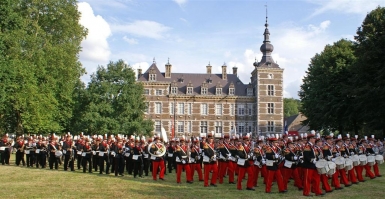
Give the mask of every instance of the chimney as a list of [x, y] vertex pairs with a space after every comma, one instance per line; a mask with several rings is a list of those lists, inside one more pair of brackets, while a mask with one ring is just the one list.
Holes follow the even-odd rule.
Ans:
[[206, 67], [207, 71], [206, 69], [207, 73], [208, 74], [212, 74], [212, 65], [211, 67], [210, 62]]
[[222, 78], [223, 80], [227, 80], [227, 67], [225, 62], [222, 67]]
[[138, 80], [142, 75], [142, 70], [143, 69], [139, 68], [138, 67], [137, 72], [138, 78], [137, 76]]
[[165, 74], [165, 78], [171, 78], [171, 70], [172, 66], [169, 62], [169, 58], [168, 61], [168, 62], [165, 66], [166, 70]]
[[231, 69], [233, 69], [233, 74], [236, 75], [237, 75], [237, 67], [235, 66]]

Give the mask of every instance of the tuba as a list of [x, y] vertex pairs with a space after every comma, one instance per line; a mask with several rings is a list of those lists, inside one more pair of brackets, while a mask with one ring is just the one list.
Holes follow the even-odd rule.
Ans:
[[[148, 146], [148, 151], [151, 156], [160, 157], [164, 156], [167, 150], [165, 145], [162, 143], [151, 142]], [[160, 152], [156, 154], [153, 154], [151, 151], [152, 145], [153, 145], [155, 144], [156, 149], [157, 147], [157, 152]], [[157, 145], [161, 145], [160, 147]]]

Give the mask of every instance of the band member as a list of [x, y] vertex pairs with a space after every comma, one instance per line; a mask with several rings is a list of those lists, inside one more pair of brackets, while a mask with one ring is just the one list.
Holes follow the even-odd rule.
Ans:
[[16, 150], [15, 158], [16, 162], [15, 162], [18, 167], [20, 165], [20, 161], [21, 161], [23, 166], [25, 166], [24, 153], [24, 141], [22, 137], [20, 137], [22, 136], [18, 137], [17, 141], [14, 146], [14, 147]]
[[190, 167], [191, 173], [190, 171], [191, 176], [190, 178], [193, 182], [194, 176], [194, 172], [197, 171], [198, 175], [199, 181], [204, 181], [202, 173], [201, 162], [200, 148], [199, 144], [199, 140], [198, 138], [194, 138], [191, 148], [190, 159], [194, 160], [189, 162], [192, 162], [190, 165]]
[[[336, 151], [337, 149], [336, 157], [340, 157], [338, 156], [344, 157], [348, 157], [348, 151], [343, 144], [342, 138], [341, 140], [340, 138], [336, 140]], [[337, 172], [339, 172], [340, 178], [340, 183], [342, 183], [347, 187], [351, 186], [347, 177], [346, 174], [345, 168], [339, 169], [337, 167]]]
[[99, 160], [99, 156], [98, 151], [99, 153], [100, 138], [99, 138], [95, 136], [94, 136], [95, 138], [91, 148], [92, 148], [92, 154], [93, 152], [92, 159], [92, 166], [95, 172], [99, 171], [98, 170]]
[[[159, 174], [159, 178], [160, 180], [164, 180], [165, 170], [164, 157], [159, 157], [151, 155], [152, 163], [152, 170], [153, 180], [157, 180], [157, 175], [159, 167], [160, 169]], [[150, 149], [150, 153], [153, 154], [159, 155], [163, 153], [159, 150], [160, 148], [161, 150], [162, 146], [159, 136], [156, 136], [154, 139], [154, 145], [153, 143]]]
[[[107, 142], [107, 140], [103, 140], [99, 145], [99, 174], [102, 174], [104, 172], [107, 174], [109, 174], [110, 164], [110, 156], [109, 152], [110, 150], [109, 146]], [[104, 170], [104, 166], [106, 163], [106, 170]]]
[[218, 186], [216, 184], [218, 172], [217, 162], [215, 152], [216, 151], [215, 149], [213, 137], [210, 133], [208, 136], [208, 142], [205, 142], [203, 145], [203, 154], [204, 160], [203, 158], [204, 170], [204, 186], [207, 187], [209, 186], [208, 181], [209, 181], [210, 173], [211, 171], [212, 173], [210, 186], [214, 186], [214, 187]]
[[134, 164], [134, 162], [132, 158], [133, 154], [133, 149], [135, 146], [135, 139], [133, 135], [131, 135], [130, 139], [125, 143], [124, 148], [124, 153], [125, 167], [128, 174], [128, 175], [132, 175]]
[[84, 145], [83, 138], [84, 137], [79, 136], [79, 137], [75, 145], [77, 153], [76, 160], [77, 158], [77, 166], [78, 170], [80, 170], [82, 163], [82, 150]]
[[123, 141], [121, 138], [117, 137], [117, 140], [113, 150], [115, 154], [114, 158], [115, 166], [114, 170], [115, 176], [118, 176], [118, 173], [120, 176], [124, 176], [124, 154], [123, 156], [124, 151], [123, 146], [124, 146]]
[[[377, 142], [374, 138], [374, 135], [372, 135], [372, 138], [369, 138], [369, 144], [367, 146], [366, 151], [368, 155], [374, 156], [378, 155], [379, 151], [379, 150], [376, 144], [374, 143]], [[377, 163], [375, 161], [373, 166], [374, 174], [377, 177], [381, 177], [380, 173], [379, 172], [379, 168]]]
[[134, 178], [135, 178], [139, 175], [140, 178], [142, 178], [143, 172], [143, 166], [144, 168], [143, 159], [143, 152], [140, 141], [139, 137], [138, 136], [135, 140], [135, 144], [133, 148], [132, 147], [132, 152], [133, 170]]
[[253, 179], [253, 186], [256, 187], [258, 186], [257, 182], [258, 182], [259, 173], [261, 172], [265, 177], [266, 175], [266, 167], [264, 157], [264, 153], [263, 149], [264, 143], [263, 138], [256, 140], [256, 147], [254, 147], [253, 152], [253, 160], [254, 158], [253, 171], [254, 176]]
[[265, 151], [266, 157], [267, 176], [264, 178], [267, 178], [266, 183], [265, 192], [267, 193], [271, 193], [271, 188], [273, 181], [274, 177], [276, 180], [278, 185], [279, 193], [285, 193], [288, 191], [284, 189], [283, 179], [282, 175], [278, 167], [279, 164], [281, 159], [279, 150], [278, 146], [278, 142], [277, 138], [273, 137], [268, 140], [273, 144], [271, 146], [267, 146]]
[[[359, 155], [359, 148], [357, 144], [357, 139], [354, 137], [351, 138], [351, 143], [349, 147], [350, 156], [351, 155]], [[354, 165], [354, 169], [356, 173], [358, 181], [361, 182], [365, 182], [364, 178], [363, 180], [362, 171], [362, 167], [359, 165], [355, 166]]]
[[[343, 138], [344, 142], [343, 140], [344, 152], [344, 158], [348, 158], [349, 156], [354, 155], [354, 151], [352, 154], [351, 150], [351, 146], [352, 146], [350, 142], [350, 137], [348, 133], [347, 136]], [[358, 184], [358, 181], [355, 174], [353, 167], [353, 168], [348, 171], [348, 180], [352, 182], [352, 184]]]
[[[224, 135], [222, 140], [221, 138], [218, 144], [219, 158], [218, 160], [219, 168], [218, 176], [219, 174], [219, 183], [221, 184], [223, 183], [223, 179], [226, 174], [226, 172], [228, 169], [232, 170], [232, 171], [229, 172], [233, 172], [233, 170], [234, 169], [230, 168], [229, 167], [233, 166], [228, 163], [230, 162], [229, 158], [231, 155], [231, 154], [228, 148], [229, 135]], [[229, 182], [234, 182], [234, 173], [233, 175], [229, 175]]]
[[82, 161], [83, 173], [86, 173], [87, 167], [88, 164], [88, 172], [91, 173], [92, 173], [92, 148], [88, 139], [87, 137], [85, 140], [85, 144], [83, 145], [82, 152]]
[[0, 155], [0, 161], [3, 166], [5, 164], [9, 165], [10, 153], [11, 152], [10, 149], [10, 143], [8, 142], [8, 138], [7, 134], [3, 136], [3, 138], [0, 142], [0, 148], [1, 146]]
[[46, 166], [47, 157], [48, 153], [48, 148], [46, 139], [43, 137], [41, 142], [39, 146], [36, 147], [40, 150], [38, 156], [39, 154], [40, 160], [39, 164], [40, 164], [42, 168], [45, 168]]
[[303, 153], [303, 159], [304, 177], [303, 175], [304, 180], [303, 187], [304, 187], [303, 191], [303, 195], [305, 196], [309, 196], [311, 190], [314, 190], [316, 195], [324, 195], [324, 193], [320, 192], [319, 185], [320, 187], [320, 177], [317, 172], [315, 164], [318, 159], [319, 155], [317, 151], [314, 147], [316, 139], [314, 134], [309, 134], [307, 137], [308, 141], [304, 148]]
[[73, 148], [74, 148], [72, 140], [70, 135], [68, 135], [65, 142], [63, 142], [63, 148], [62, 146], [64, 157], [64, 171], [66, 171], [68, 170], [68, 166], [70, 167], [71, 171], [74, 171], [74, 152]]
[[175, 142], [174, 140], [171, 140], [167, 148], [167, 164], [168, 172], [171, 173], [173, 168], [176, 169], [175, 167], [176, 163], [175, 160], [177, 159], [174, 157], [175, 147], [176, 149]]
[[284, 166], [282, 169], [283, 172], [284, 190], [287, 190], [287, 185], [290, 178], [293, 177], [294, 179], [294, 185], [296, 185], [299, 189], [303, 189], [302, 184], [298, 174], [298, 170], [296, 170], [296, 162], [297, 162], [299, 158], [296, 154], [295, 152], [295, 148], [294, 143], [290, 140], [288, 140], [287, 142], [286, 140], [287, 146], [284, 151], [285, 161]]
[[236, 139], [238, 142], [238, 138], [234, 138], [236, 137], [234, 135], [230, 140], [228, 144], [228, 148], [230, 152], [231, 156], [230, 156], [228, 164], [229, 166], [228, 168], [229, 184], [235, 184], [234, 180], [234, 176], [237, 175], [238, 175], [238, 168], [236, 156], [238, 152], [236, 144]]
[[247, 185], [247, 190], [251, 190], [254, 191], [253, 184], [253, 177], [252, 168], [249, 161], [249, 156], [250, 150], [248, 147], [248, 143], [249, 138], [245, 136], [243, 139], [244, 143], [242, 144], [241, 140], [238, 140], [237, 147], [237, 154], [239, 169], [238, 173], [237, 188], [238, 190], [242, 190], [242, 181], [245, 176], [246, 172], [248, 176]]
[[181, 174], [183, 169], [186, 173], [186, 177], [187, 183], [193, 183], [192, 178], [191, 180], [190, 167], [188, 158], [188, 154], [190, 150], [186, 144], [185, 139], [183, 136], [181, 139], [180, 137], [180, 145], [176, 144], [176, 148], [175, 152], [177, 167], [177, 183], [181, 184]]
[[148, 144], [149, 143], [153, 142], [151, 138], [148, 139], [148, 143], [144, 143], [146, 142], [145, 141], [145, 137], [144, 140], [142, 137], [142, 143], [143, 159], [143, 166], [144, 164], [143, 171], [145, 176], [148, 176], [149, 173], [149, 169], [151, 164], [150, 155], [148, 149]]
[[55, 153], [58, 151], [60, 151], [60, 147], [58, 143], [54, 140], [56, 139], [52, 139], [51, 143], [48, 145], [49, 157], [49, 166], [52, 171], [54, 165], [56, 170], [58, 169], [59, 159], [61, 157], [57, 157]]

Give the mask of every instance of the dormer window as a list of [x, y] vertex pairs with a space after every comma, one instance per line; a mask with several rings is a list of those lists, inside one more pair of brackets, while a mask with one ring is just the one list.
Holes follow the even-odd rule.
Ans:
[[177, 87], [171, 87], [171, 94], [177, 94]]
[[183, 77], [179, 79], [180, 84], [181, 83], [184, 83], [184, 81]]
[[253, 94], [253, 89], [251, 88], [247, 88], [247, 96], [252, 96]]
[[211, 81], [213, 80], [209, 79], [206, 81], [210, 84], [213, 82]]
[[156, 81], [156, 74], [149, 74], [149, 81]]
[[193, 94], [193, 87], [187, 87], [187, 94]]
[[229, 95], [234, 95], [235, 93], [235, 89], [233, 88], [229, 88]]
[[205, 87], [201, 87], [201, 95], [207, 95], [207, 88]]
[[216, 95], [222, 95], [222, 88], [216, 88]]

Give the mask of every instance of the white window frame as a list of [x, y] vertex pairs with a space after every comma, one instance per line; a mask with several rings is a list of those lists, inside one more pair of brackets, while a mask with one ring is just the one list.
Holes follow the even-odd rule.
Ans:
[[242, 116], [245, 115], [245, 105], [243, 104], [238, 104], [238, 115]]
[[216, 95], [222, 95], [222, 88], [216, 88]]
[[215, 121], [215, 133], [221, 133], [222, 135], [223, 130], [222, 121]]
[[247, 104], [247, 112], [249, 116], [251, 116], [253, 111], [253, 105], [251, 104]]
[[229, 113], [232, 117], [234, 114], [234, 104], [230, 104], [230, 107], [229, 110], [230, 108]]
[[216, 104], [215, 107], [215, 111], [216, 115], [222, 115], [223, 111], [223, 105], [221, 104]]
[[275, 132], [275, 130], [274, 121], [268, 121], [267, 130], [269, 132]]
[[200, 133], [207, 133], [208, 131], [208, 122], [206, 121], [201, 121], [200, 124]]
[[161, 96], [159, 95], [163, 95], [163, 90], [159, 89], [157, 90], [156, 91], [156, 95]]
[[149, 112], [150, 108], [150, 103], [149, 102], [145, 102], [146, 109], [145, 107], [144, 112], [146, 114], [150, 113]]
[[149, 74], [149, 81], [156, 81], [156, 74]]
[[169, 111], [170, 115], [174, 115], [175, 111], [174, 106], [174, 102], [170, 102], [169, 109]]
[[275, 94], [274, 86], [275, 85], [267, 85], [267, 95], [270, 96], [274, 96], [275, 95], [274, 92]]
[[186, 94], [193, 94], [193, 87], [187, 87], [187, 91]]
[[193, 104], [192, 103], [188, 103], [187, 106], [187, 113], [188, 115], [192, 115], [192, 110]]
[[204, 103], [202, 103], [201, 106], [201, 115], [207, 115], [208, 113], [208, 104]]
[[208, 91], [208, 88], [206, 87], [201, 87], [201, 95], [207, 95]]
[[267, 106], [267, 113], [270, 114], [274, 114], [274, 103], [268, 103]]
[[178, 87], [171, 87], [171, 94], [177, 94], [178, 89], [176, 88]]
[[156, 120], [154, 123], [155, 127], [155, 129], [154, 127], [155, 132], [160, 133], [161, 131], [161, 121], [160, 120]]
[[177, 132], [180, 133], [184, 133], [184, 121], [177, 121]]
[[145, 94], [143, 95], [150, 95], [150, 90], [148, 89], [144, 89], [143, 93]]
[[253, 89], [251, 88], [247, 88], [247, 96], [253, 96]]
[[155, 102], [155, 114], [162, 114], [162, 103], [160, 102]]
[[234, 95], [235, 93], [235, 88], [229, 88], [229, 95]]
[[243, 122], [238, 122], [238, 132], [236, 133], [243, 134], [245, 131], [245, 123]]
[[183, 115], [185, 111], [184, 107], [184, 103], [178, 103], [178, 107], [177, 110], [178, 108], [177, 113], [179, 115]]
[[192, 124], [191, 126], [192, 122], [191, 121], [187, 121], [186, 124], [186, 131], [189, 133], [193, 132], [192, 131]]

